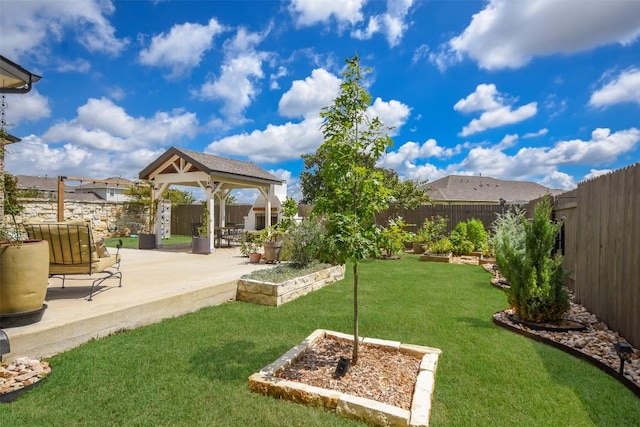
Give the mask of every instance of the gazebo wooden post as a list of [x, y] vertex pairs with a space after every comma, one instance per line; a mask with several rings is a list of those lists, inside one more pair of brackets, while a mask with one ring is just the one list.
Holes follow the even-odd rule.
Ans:
[[58, 176], [57, 194], [58, 198], [57, 203], [57, 222], [64, 222], [64, 180], [67, 178], [63, 176]]

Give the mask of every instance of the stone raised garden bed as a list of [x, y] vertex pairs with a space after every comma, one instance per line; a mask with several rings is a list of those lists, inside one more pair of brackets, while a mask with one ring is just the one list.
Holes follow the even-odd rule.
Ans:
[[451, 253], [447, 254], [432, 254], [426, 253], [420, 256], [421, 261], [433, 262], [437, 262], [450, 263], [452, 259], [452, 255]]
[[393, 353], [407, 354], [420, 360], [409, 410], [395, 406], [333, 389], [323, 388], [285, 379], [279, 376], [285, 369], [294, 365], [316, 343], [326, 338], [353, 341], [353, 335], [319, 329], [315, 331], [300, 344], [290, 350], [274, 362], [248, 378], [248, 386], [250, 391], [307, 405], [314, 406], [334, 411], [341, 416], [374, 425], [383, 426], [428, 426], [435, 383], [435, 375], [441, 350], [433, 348], [371, 338], [361, 338], [364, 346], [369, 345]]
[[339, 280], [344, 278], [345, 266], [332, 266], [332, 267], [279, 283], [267, 282], [249, 279], [239, 279], [236, 300], [271, 306], [279, 306]]

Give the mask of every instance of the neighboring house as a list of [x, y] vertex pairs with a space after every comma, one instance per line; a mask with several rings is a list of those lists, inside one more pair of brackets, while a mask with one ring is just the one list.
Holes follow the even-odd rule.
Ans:
[[112, 181], [109, 183], [94, 182], [82, 183], [74, 187], [76, 194], [94, 194], [101, 200], [109, 202], [119, 203], [128, 201], [132, 198], [124, 193], [128, 190], [126, 189], [136, 184], [133, 181], [118, 177], [109, 177], [103, 181]]
[[468, 204], [500, 204], [503, 199], [506, 204], [523, 204], [548, 194], [555, 195], [562, 193], [562, 190], [552, 189], [533, 182], [500, 180], [495, 178], [480, 176], [450, 175], [421, 186], [427, 193], [433, 203]]
[[[40, 197], [53, 199], [57, 198], [57, 193], [58, 189], [57, 178], [56, 178], [23, 175], [16, 175], [18, 190], [26, 191], [29, 190], [37, 191]], [[69, 189], [65, 189], [65, 192], [69, 192]]]
[[[130, 197], [124, 194], [125, 189], [135, 184], [133, 181], [117, 177], [115, 178], [107, 178], [111, 183], [94, 183], [90, 181], [74, 186], [68, 184], [65, 180], [65, 199], [79, 201], [102, 201], [118, 203], [129, 201]], [[43, 198], [57, 199], [58, 185], [58, 177], [43, 177], [23, 175], [18, 175], [18, 190], [37, 190]]]

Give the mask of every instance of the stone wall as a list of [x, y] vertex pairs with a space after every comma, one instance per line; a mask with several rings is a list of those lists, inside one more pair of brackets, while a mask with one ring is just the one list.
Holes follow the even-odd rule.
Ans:
[[[91, 220], [96, 237], [107, 237], [127, 235], [131, 232], [138, 232], [138, 222], [133, 218], [128, 218], [121, 203], [98, 201], [65, 201], [64, 221]], [[41, 199], [22, 199], [24, 210], [20, 216], [16, 218], [18, 223], [27, 222], [57, 222], [57, 201]], [[5, 215], [5, 224], [10, 227], [12, 219]]]
[[295, 299], [308, 293], [319, 289], [329, 284], [344, 278], [345, 270], [345, 266], [335, 266], [304, 276], [296, 278], [280, 283], [263, 282], [249, 279], [240, 279], [238, 283], [238, 287], [236, 299], [242, 301], [263, 305], [278, 306]]

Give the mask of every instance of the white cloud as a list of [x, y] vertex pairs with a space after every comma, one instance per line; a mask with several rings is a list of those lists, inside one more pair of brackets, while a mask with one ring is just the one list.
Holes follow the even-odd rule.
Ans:
[[270, 125], [264, 130], [255, 130], [250, 133], [245, 133], [226, 137], [210, 143], [205, 150], [208, 153], [224, 156], [237, 156], [246, 157], [255, 162], [274, 163], [289, 160], [299, 159], [300, 155], [313, 152], [324, 141], [320, 129], [321, 123], [320, 116], [306, 119], [299, 123], [286, 123], [282, 125]]
[[634, 102], [640, 105], [640, 68], [631, 68], [622, 72], [614, 79], [593, 93], [589, 101], [589, 105], [595, 107], [606, 107], [615, 104], [625, 102]]
[[537, 138], [538, 137], [546, 135], [548, 133], [548, 129], [544, 128], [536, 132], [527, 133], [522, 136], [523, 139]]
[[458, 135], [465, 137], [486, 130], [520, 122], [537, 115], [537, 103], [533, 102], [520, 107], [514, 110], [511, 105], [504, 105], [508, 102], [512, 102], [507, 97], [499, 93], [494, 84], [479, 84], [473, 93], [458, 101], [454, 106], [454, 110], [466, 113], [479, 111], [483, 111], [479, 118], [473, 120], [466, 126], [462, 130]]
[[418, 176], [417, 169], [421, 167], [417, 164], [422, 161], [432, 158], [444, 159], [449, 158], [461, 152], [462, 146], [458, 145], [453, 148], [446, 148], [439, 145], [435, 139], [430, 139], [421, 144], [410, 141], [400, 146], [398, 150], [385, 153], [378, 162], [379, 166], [395, 170], [402, 175], [411, 175], [411, 178], [418, 178], [425, 179], [434, 177], [432, 176]]
[[552, 171], [545, 175], [539, 182], [540, 184], [552, 189], [570, 190], [576, 187], [576, 183], [573, 177], [565, 173], [557, 171]]
[[90, 0], [72, 3], [46, 0], [35, 0], [25, 1], [9, 0], [2, 2], [2, 13], [0, 13], [0, 38], [2, 42], [3, 55], [15, 59], [32, 52], [46, 52], [48, 45], [54, 43], [67, 42], [72, 37], [89, 51], [94, 52], [103, 52], [114, 55], [119, 54], [129, 42], [125, 39], [120, 39], [115, 36], [115, 29], [109, 22], [106, 17], [115, 11], [114, 4], [108, 0]]
[[59, 146], [53, 146], [34, 134], [23, 138], [20, 143], [11, 145], [7, 152], [7, 170], [14, 175], [22, 174], [54, 177], [59, 176], [79, 176], [99, 179], [115, 176], [120, 176], [131, 179], [136, 178], [141, 170], [158, 157], [166, 148], [149, 149], [143, 148], [117, 152], [94, 150], [89, 147], [83, 147], [70, 143]]
[[198, 127], [198, 122], [195, 114], [177, 110], [169, 112], [157, 112], [152, 118], [135, 118], [128, 115], [124, 109], [105, 98], [98, 99], [90, 98], [86, 104], [78, 108], [77, 117], [69, 121], [58, 122], [44, 133], [42, 140], [47, 143], [65, 142], [75, 147], [81, 147], [88, 150], [94, 150], [110, 152], [129, 152], [133, 149], [139, 149], [148, 148], [159, 145], [171, 145], [177, 140], [194, 137]]
[[69, 61], [59, 64], [56, 68], [57, 71], [63, 73], [69, 72], [80, 73], [86, 73], [90, 71], [91, 67], [91, 63], [84, 59], [77, 59], [75, 60]]
[[279, 89], [280, 87], [278, 80], [283, 77], [287, 76], [290, 72], [283, 66], [279, 66], [277, 72], [270, 75], [270, 89], [275, 90]]
[[[561, 183], [560, 175], [556, 174], [558, 167], [579, 164], [605, 164], [613, 162], [621, 155], [632, 152], [637, 146], [640, 141], [640, 129], [632, 128], [612, 133], [609, 129], [598, 128], [593, 131], [590, 140], [586, 141], [578, 139], [558, 142], [552, 147], [523, 147], [515, 155], [508, 155], [503, 152], [504, 147], [498, 145], [491, 147], [476, 147], [470, 150], [465, 159], [457, 165], [451, 166], [485, 175], [510, 179], [529, 179], [533, 177], [541, 177], [550, 176], [554, 177], [556, 183]], [[571, 188], [559, 186], [564, 189]], [[570, 184], [565, 178], [565, 183]]]
[[398, 46], [405, 32], [408, 28], [408, 24], [405, 21], [409, 11], [413, 3], [413, 0], [387, 0], [387, 9], [385, 13], [381, 15], [375, 15], [370, 17], [367, 26], [364, 30], [359, 29], [352, 31], [352, 36], [357, 39], [364, 40], [370, 39], [373, 35], [379, 32], [384, 33], [388, 43], [392, 47]]
[[439, 167], [429, 163], [419, 165], [412, 165], [405, 170], [403, 177], [406, 179], [421, 181], [433, 181], [443, 177], [450, 173], [447, 169], [437, 168]]
[[579, 2], [548, 0], [515, 1], [501, 0], [491, 0], [483, 10], [474, 15], [469, 25], [460, 35], [453, 37], [433, 61], [442, 66], [446, 66], [452, 59], [459, 60], [465, 55], [478, 62], [479, 66], [486, 69], [518, 68], [528, 63], [533, 57], [557, 54], [569, 54], [592, 49], [609, 44], [618, 43], [622, 45], [628, 45], [634, 42], [640, 34], [640, 1], [583, 1]]
[[386, 102], [378, 97], [370, 107], [368, 107], [367, 113], [371, 119], [376, 117], [387, 127], [392, 128], [388, 135], [392, 136], [397, 134], [399, 130], [406, 122], [410, 114], [411, 109], [406, 105], [397, 100], [393, 100]]
[[256, 47], [262, 40], [265, 34], [249, 33], [244, 28], [240, 28], [234, 38], [225, 42], [225, 60], [221, 67], [220, 75], [215, 79], [210, 79], [201, 86], [198, 96], [205, 100], [219, 100], [223, 101], [222, 114], [229, 124], [242, 124], [245, 120], [243, 113], [245, 108], [249, 106], [259, 92], [258, 81], [264, 77], [262, 64], [268, 57], [267, 53], [256, 51]]
[[298, 26], [310, 26], [319, 23], [327, 23], [332, 17], [340, 24], [348, 23], [352, 25], [363, 20], [362, 8], [366, 0], [343, 0], [339, 2], [329, 1], [307, 0], [292, 0], [289, 8], [290, 12], [293, 16]]
[[179, 25], [174, 25], [168, 33], [162, 33], [153, 37], [150, 46], [140, 52], [139, 59], [142, 64], [153, 66], [163, 66], [171, 69], [170, 78], [182, 77], [193, 68], [198, 66], [204, 54], [212, 48], [214, 37], [226, 29], [212, 17], [206, 26], [195, 23], [186, 23]]
[[412, 63], [414, 64], [421, 60], [422, 59], [429, 56], [429, 54], [430, 50], [428, 45], [424, 44], [423, 44], [417, 48], [414, 52], [413, 56], [412, 57]]
[[533, 102], [513, 110], [508, 106], [502, 107], [498, 109], [484, 112], [478, 119], [474, 119], [466, 126], [462, 130], [459, 135], [464, 137], [483, 131], [487, 129], [499, 127], [520, 122], [534, 116], [537, 112], [537, 103]]
[[10, 127], [26, 121], [36, 121], [51, 116], [51, 111], [48, 98], [41, 95], [37, 89], [32, 89], [29, 93], [20, 95], [12, 94], [7, 94], [5, 100], [7, 107], [4, 112], [7, 125]]
[[592, 179], [597, 177], [603, 175], [613, 172], [613, 170], [609, 169], [590, 169], [589, 173], [585, 175], [583, 179], [586, 180]]
[[614, 161], [622, 154], [632, 151], [637, 146], [640, 141], [640, 129], [633, 128], [613, 133], [608, 128], [597, 128], [592, 133], [591, 140], [585, 141], [578, 139], [558, 142], [554, 147], [546, 152], [545, 161], [554, 164], [577, 164], [581, 163], [590, 164], [603, 164]]
[[331, 105], [338, 94], [339, 94], [341, 81], [339, 78], [323, 69], [314, 69], [309, 77], [302, 80], [297, 80], [293, 82], [290, 89], [283, 94], [279, 102], [278, 109], [279, 113], [283, 116], [292, 118], [299, 117], [311, 117], [319, 115], [321, 108]]
[[454, 110], [465, 113], [480, 111], [494, 110], [504, 106], [503, 96], [497, 91], [495, 84], [479, 84], [474, 92], [457, 102], [454, 106]]

